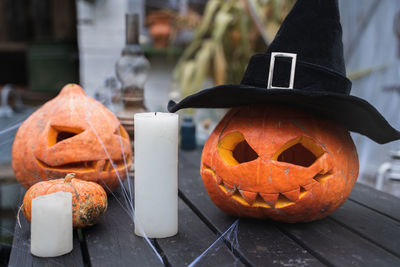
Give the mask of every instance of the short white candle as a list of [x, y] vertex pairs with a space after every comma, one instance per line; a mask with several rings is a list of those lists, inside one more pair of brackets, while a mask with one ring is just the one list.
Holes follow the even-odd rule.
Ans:
[[134, 145], [135, 179], [135, 233], [140, 236], [146, 236], [150, 238], [162, 238], [175, 235], [178, 231], [178, 121], [178, 115], [169, 113], [139, 113], [134, 115]]
[[72, 212], [72, 194], [69, 192], [64, 192], [60, 191], [58, 192], [37, 197], [32, 200], [31, 207], [31, 253], [36, 256], [41, 257], [56, 257], [71, 252], [73, 248], [73, 235]]

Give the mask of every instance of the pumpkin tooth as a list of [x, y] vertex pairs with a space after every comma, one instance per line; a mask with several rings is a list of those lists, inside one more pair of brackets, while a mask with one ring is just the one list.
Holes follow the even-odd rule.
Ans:
[[103, 168], [103, 172], [105, 172], [109, 171], [111, 163], [110, 160], [106, 160], [104, 165]]
[[328, 172], [325, 174], [321, 174], [319, 173], [313, 177], [314, 180], [323, 185], [327, 182], [327, 180], [331, 178], [332, 176], [332, 172]]
[[210, 166], [206, 165], [204, 165], [203, 168], [205, 171], [208, 171], [212, 173], [213, 174], [215, 174], [215, 172]]
[[224, 183], [225, 187], [229, 190], [233, 192], [236, 191], [236, 187], [234, 186], [232, 186], [226, 183]]
[[219, 184], [218, 186], [223, 193], [229, 196], [232, 194], [229, 194], [229, 192], [223, 184]]
[[303, 198], [309, 191], [303, 187], [301, 186], [300, 185], [300, 190], [299, 199]]
[[104, 166], [105, 160], [98, 160], [98, 161], [94, 163], [94, 167], [98, 172], [99, 170], [99, 172], [103, 170]]
[[275, 207], [276, 208], [281, 208], [291, 205], [293, 205], [295, 202], [292, 201], [283, 195], [284, 194], [279, 193], [279, 196], [276, 202]]
[[232, 195], [232, 198], [237, 201], [243, 205], [249, 206], [249, 204], [247, 202], [242, 196], [240, 192], [240, 190], [239, 190], [235, 188], [235, 189]]
[[296, 189], [288, 192], [283, 192], [282, 194], [288, 199], [293, 202], [297, 201], [299, 197], [300, 193], [300, 187]]
[[311, 190], [311, 188], [317, 183], [314, 179], [312, 182], [306, 185], [301, 186], [307, 191]]
[[217, 184], [221, 184], [222, 183], [223, 185], [222, 179], [216, 175], [216, 172], [210, 167], [206, 165], [205, 164], [203, 170], [209, 172], [217, 182]]
[[231, 197], [234, 193], [235, 195], [236, 190], [228, 188], [225, 186], [226, 190], [226, 194]]
[[257, 193], [255, 192], [246, 191], [242, 190], [239, 190], [240, 193], [246, 202], [251, 205], [251, 203], [252, 205], [257, 196]]
[[256, 196], [256, 197], [252, 205], [254, 207], [260, 207], [267, 208], [271, 208], [272, 206], [265, 202], [263, 198], [261, 197], [259, 193]]
[[268, 194], [259, 193], [259, 194], [261, 197], [269, 206], [274, 207], [279, 195], [278, 193], [274, 193]]
[[222, 178], [217, 175], [215, 175], [214, 177], [216, 180], [218, 185], [219, 184], [224, 184]]
[[221, 190], [228, 196], [231, 197], [234, 193], [236, 191], [227, 187], [226, 186], [221, 178], [221, 181], [219, 185], [218, 185]]

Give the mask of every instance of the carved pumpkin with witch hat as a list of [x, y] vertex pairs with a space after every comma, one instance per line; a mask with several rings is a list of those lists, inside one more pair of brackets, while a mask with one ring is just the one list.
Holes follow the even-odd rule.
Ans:
[[348, 131], [358, 132], [381, 144], [400, 139], [400, 133], [392, 127], [374, 107], [363, 99], [350, 95], [351, 83], [346, 76], [343, 54], [342, 33], [337, 0], [298, 0], [282, 24], [275, 38], [264, 54], [256, 54], [251, 58], [241, 84], [236, 85], [228, 84], [206, 89], [187, 97], [178, 103], [170, 102], [167, 107], [171, 113], [183, 108], [222, 108], [233, 107], [219, 123], [204, 146], [201, 163], [201, 176], [212, 201], [222, 210], [232, 215], [257, 218], [267, 218], [288, 222], [312, 221], [326, 216], [335, 210], [346, 200], [358, 176], [358, 159], [355, 146]]

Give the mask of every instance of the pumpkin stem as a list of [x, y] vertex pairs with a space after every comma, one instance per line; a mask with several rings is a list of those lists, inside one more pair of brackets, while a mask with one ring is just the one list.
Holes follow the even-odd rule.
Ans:
[[75, 173], [69, 173], [65, 176], [64, 181], [64, 183], [70, 183], [73, 178], [75, 177]]

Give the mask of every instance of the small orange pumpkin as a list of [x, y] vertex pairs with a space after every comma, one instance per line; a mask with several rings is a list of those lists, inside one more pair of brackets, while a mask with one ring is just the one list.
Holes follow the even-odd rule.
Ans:
[[107, 195], [103, 188], [96, 183], [73, 178], [75, 174], [67, 174], [64, 179], [56, 179], [37, 183], [31, 187], [29, 189], [26, 193], [23, 200], [23, 211], [26, 218], [30, 223], [31, 217], [31, 201], [36, 197], [53, 193], [60, 191], [71, 192], [72, 196], [73, 226], [77, 228], [89, 226], [96, 224], [101, 219], [105, 213], [107, 208]]
[[271, 105], [267, 106], [251, 106], [234, 108], [228, 112], [218, 125], [205, 144], [202, 155], [201, 170], [203, 181], [212, 201], [222, 210], [232, 215], [257, 218], [270, 218], [281, 221], [290, 222], [312, 221], [326, 216], [335, 210], [346, 200], [358, 176], [358, 158], [355, 146], [347, 130], [337, 123], [294, 108]]
[[45, 104], [35, 112], [22, 124], [17, 133], [12, 148], [12, 166], [17, 179], [26, 189], [40, 181], [64, 177], [69, 173], [76, 173], [76, 178], [96, 182], [103, 186], [106, 190], [113, 191], [126, 176], [127, 171], [132, 163], [132, 150], [128, 134], [115, 116], [100, 103], [86, 95], [80, 86], [75, 84], [68, 84], [62, 90], [58, 96]]

